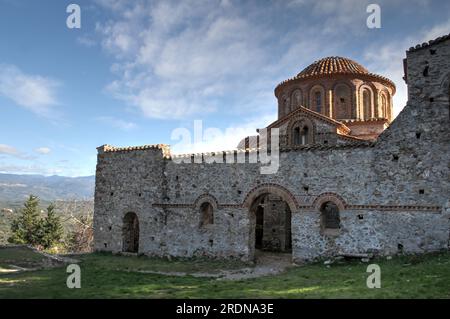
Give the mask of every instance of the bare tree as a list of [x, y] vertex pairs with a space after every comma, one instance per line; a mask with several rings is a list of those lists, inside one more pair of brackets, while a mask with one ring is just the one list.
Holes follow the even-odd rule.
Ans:
[[82, 253], [91, 252], [93, 247], [93, 201], [88, 201], [71, 200], [69, 201], [62, 201], [57, 203], [58, 206], [63, 216], [64, 223], [66, 224], [67, 234], [65, 242], [66, 244], [66, 249], [71, 252], [78, 253]]

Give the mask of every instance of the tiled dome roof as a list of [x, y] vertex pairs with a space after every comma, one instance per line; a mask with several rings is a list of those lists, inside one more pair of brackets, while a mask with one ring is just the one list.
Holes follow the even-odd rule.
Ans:
[[339, 57], [327, 57], [317, 61], [310, 65], [298, 74], [295, 78], [305, 78], [313, 76], [321, 75], [342, 74], [369, 74], [368, 70], [356, 62], [347, 58]]
[[279, 92], [280, 88], [286, 84], [293, 81], [308, 81], [311, 79], [326, 77], [331, 77], [334, 75], [347, 75], [360, 78], [364, 80], [374, 81], [378, 81], [392, 88], [395, 95], [396, 86], [390, 79], [370, 72], [364, 67], [358, 63], [348, 58], [333, 56], [335, 57], [327, 57], [319, 60], [308, 66], [294, 77], [286, 80], [279, 83], [275, 89], [275, 96]]

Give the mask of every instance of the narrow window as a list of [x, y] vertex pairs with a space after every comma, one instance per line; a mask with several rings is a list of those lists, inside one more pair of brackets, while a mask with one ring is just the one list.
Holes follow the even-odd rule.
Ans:
[[387, 108], [387, 100], [385, 95], [383, 93], [381, 100], [382, 98], [382, 114], [380, 114], [380, 117], [385, 118], [387, 118], [387, 113], [388, 115]]
[[298, 89], [292, 93], [291, 100], [291, 109], [293, 110], [299, 107], [302, 103], [302, 92]]
[[294, 145], [300, 145], [300, 129], [299, 127], [295, 127], [294, 129], [293, 136]]
[[321, 92], [317, 91], [315, 93], [315, 100], [316, 112], [321, 113], [322, 107], [322, 97]]
[[340, 227], [340, 221], [339, 210], [336, 204], [332, 202], [327, 202], [322, 205], [321, 211], [322, 223], [323, 230], [324, 229], [339, 229]]
[[308, 144], [308, 131], [309, 131], [307, 126], [303, 127], [303, 128], [301, 132], [301, 145], [305, 145]]
[[370, 93], [366, 88], [363, 92], [363, 105], [364, 119], [367, 120], [371, 118], [371, 108]]
[[201, 219], [200, 225], [201, 227], [215, 223], [214, 222], [213, 213], [213, 209], [212, 205], [208, 202], [204, 202], [200, 207], [200, 211]]

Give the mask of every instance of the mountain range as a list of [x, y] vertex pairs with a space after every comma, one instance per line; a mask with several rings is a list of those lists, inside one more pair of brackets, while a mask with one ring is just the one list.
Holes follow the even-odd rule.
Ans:
[[32, 175], [0, 174], [0, 202], [15, 203], [22, 202], [31, 194], [37, 196], [44, 201], [69, 200], [89, 200], [93, 199], [95, 182], [95, 176], [75, 177], [54, 176]]

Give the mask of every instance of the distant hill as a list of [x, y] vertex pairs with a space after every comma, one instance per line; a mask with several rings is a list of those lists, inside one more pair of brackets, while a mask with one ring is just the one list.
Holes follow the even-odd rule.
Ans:
[[38, 196], [43, 201], [70, 200], [92, 200], [94, 195], [95, 176], [79, 177], [47, 176], [39, 175], [27, 175], [5, 174], [0, 174], [0, 202], [7, 203], [21, 203], [31, 194]]

